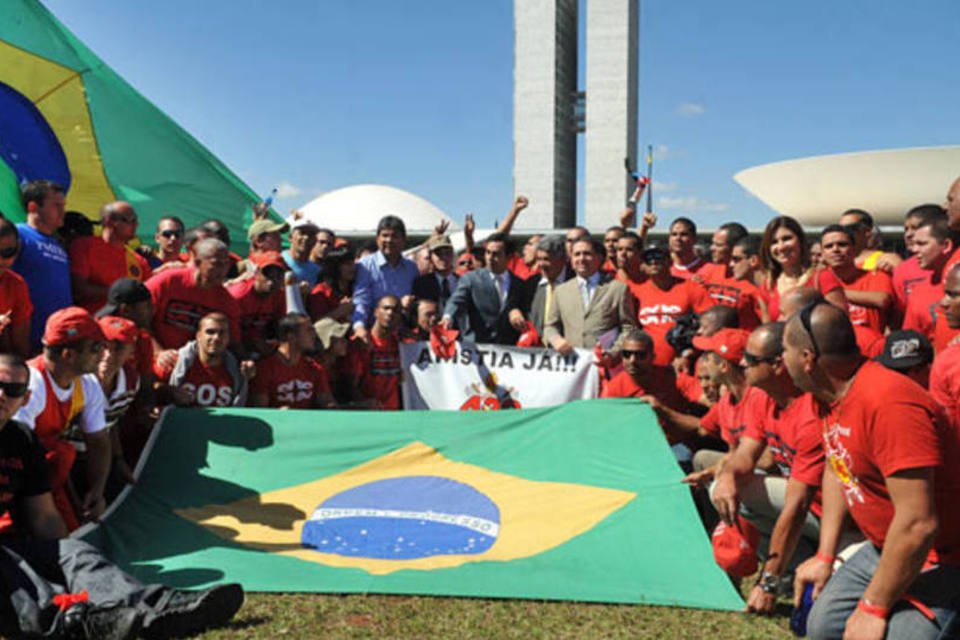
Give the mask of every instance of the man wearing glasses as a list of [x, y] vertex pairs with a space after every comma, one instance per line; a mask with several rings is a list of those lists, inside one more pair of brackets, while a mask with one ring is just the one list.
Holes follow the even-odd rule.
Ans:
[[[111, 463], [111, 444], [105, 418], [106, 401], [98, 379], [94, 375], [105, 345], [105, 338], [99, 325], [90, 313], [79, 307], [69, 307], [50, 316], [43, 337], [43, 354], [30, 361], [29, 399], [16, 415], [16, 419], [32, 428], [46, 450], [50, 486], [54, 501], [69, 530], [77, 529], [82, 518], [96, 519], [105, 509], [103, 493]], [[79, 504], [74, 503], [70, 485], [70, 474], [77, 452], [70, 439], [83, 441], [87, 451], [87, 488], [79, 497]]]
[[184, 243], [185, 226], [182, 220], [176, 216], [167, 216], [159, 219], [154, 239], [157, 244], [157, 248], [148, 259], [151, 268], [155, 269], [164, 263], [180, 263], [189, 261], [189, 255], [181, 251]]
[[[829, 470], [823, 482], [823, 513], [817, 554], [797, 568], [794, 599], [797, 603], [807, 584], [813, 585], [814, 604], [806, 623], [809, 637], [904, 638], [941, 638], [950, 636], [960, 602], [960, 511], [956, 507], [960, 492], [960, 432], [948, 426], [939, 408], [924, 388], [900, 374], [864, 358], [857, 347], [852, 324], [842, 309], [816, 301], [803, 308], [788, 319], [784, 337], [783, 361], [796, 385], [812, 393], [820, 405], [824, 448]], [[848, 512], [869, 542], [833, 571], [843, 521]]]
[[129, 278], [143, 282], [151, 275], [151, 269], [145, 258], [126, 245], [136, 237], [138, 222], [137, 215], [130, 203], [119, 201], [104, 205], [100, 212], [103, 228], [101, 237], [91, 236], [77, 238], [71, 243], [69, 251], [71, 279], [75, 302], [93, 313], [106, 303], [107, 292], [111, 284], [119, 278]]

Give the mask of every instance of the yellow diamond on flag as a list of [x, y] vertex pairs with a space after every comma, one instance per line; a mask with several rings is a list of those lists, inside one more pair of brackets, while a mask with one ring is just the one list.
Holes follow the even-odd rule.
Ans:
[[[362, 569], [377, 576], [405, 569], [427, 570], [456, 567], [469, 562], [508, 561], [540, 554], [561, 545], [589, 530], [632, 500], [636, 493], [571, 483], [534, 481], [447, 459], [436, 450], [418, 441], [398, 450], [332, 476], [228, 503], [180, 510], [176, 513], [218, 536], [247, 547], [335, 567]], [[268, 504], [278, 513], [295, 511], [306, 515], [290, 524], [289, 518], [270, 525]]]

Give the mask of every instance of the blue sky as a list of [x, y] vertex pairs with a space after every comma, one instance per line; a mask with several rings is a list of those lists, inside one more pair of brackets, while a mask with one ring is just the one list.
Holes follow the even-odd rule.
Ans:
[[[160, 2], [45, 0], [46, 6], [108, 64], [215, 153], [260, 194], [280, 185], [279, 209], [284, 211], [332, 189], [367, 182], [390, 184], [420, 194], [457, 219], [473, 211], [482, 227], [490, 225], [508, 209], [512, 198], [513, 3], [509, 1], [371, 0], [167, 0]], [[688, 214], [707, 228], [734, 219], [759, 227], [773, 213], [732, 181], [736, 171], [758, 164], [825, 153], [960, 143], [960, 85], [955, 64], [960, 58], [960, 2], [929, 0], [917, 3], [856, 0], [791, 3], [645, 0], [641, 6], [639, 146], [655, 145], [657, 189], [654, 209], [664, 218]]]

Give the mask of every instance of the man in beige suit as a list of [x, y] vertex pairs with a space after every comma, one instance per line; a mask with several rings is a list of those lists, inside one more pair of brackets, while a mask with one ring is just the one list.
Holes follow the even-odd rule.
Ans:
[[572, 267], [577, 276], [556, 287], [554, 299], [555, 304], [550, 307], [544, 322], [544, 341], [565, 356], [575, 348], [593, 348], [600, 337], [616, 329], [621, 332], [627, 326], [637, 326], [636, 301], [625, 284], [600, 270], [602, 250], [595, 241], [588, 237], [576, 241], [572, 248]]

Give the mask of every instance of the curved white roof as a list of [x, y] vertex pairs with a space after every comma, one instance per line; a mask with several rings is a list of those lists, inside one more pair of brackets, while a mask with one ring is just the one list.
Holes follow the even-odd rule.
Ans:
[[[444, 212], [428, 201], [412, 193], [387, 185], [366, 184], [346, 187], [326, 193], [299, 208], [304, 216], [319, 226], [332, 229], [335, 233], [354, 234], [373, 234], [380, 219], [386, 215], [396, 215], [404, 221], [408, 234], [428, 233], [442, 220], [450, 220]], [[451, 221], [451, 228], [459, 227]]]
[[744, 188], [780, 214], [794, 217], [804, 224], [819, 225], [835, 222], [843, 211], [850, 208], [861, 208], [870, 212], [878, 224], [902, 224], [904, 213], [914, 206], [927, 203], [941, 204], [951, 183], [960, 175], [960, 146], [946, 146], [873, 151], [811, 157], [756, 166], [737, 173], [733, 178]]

